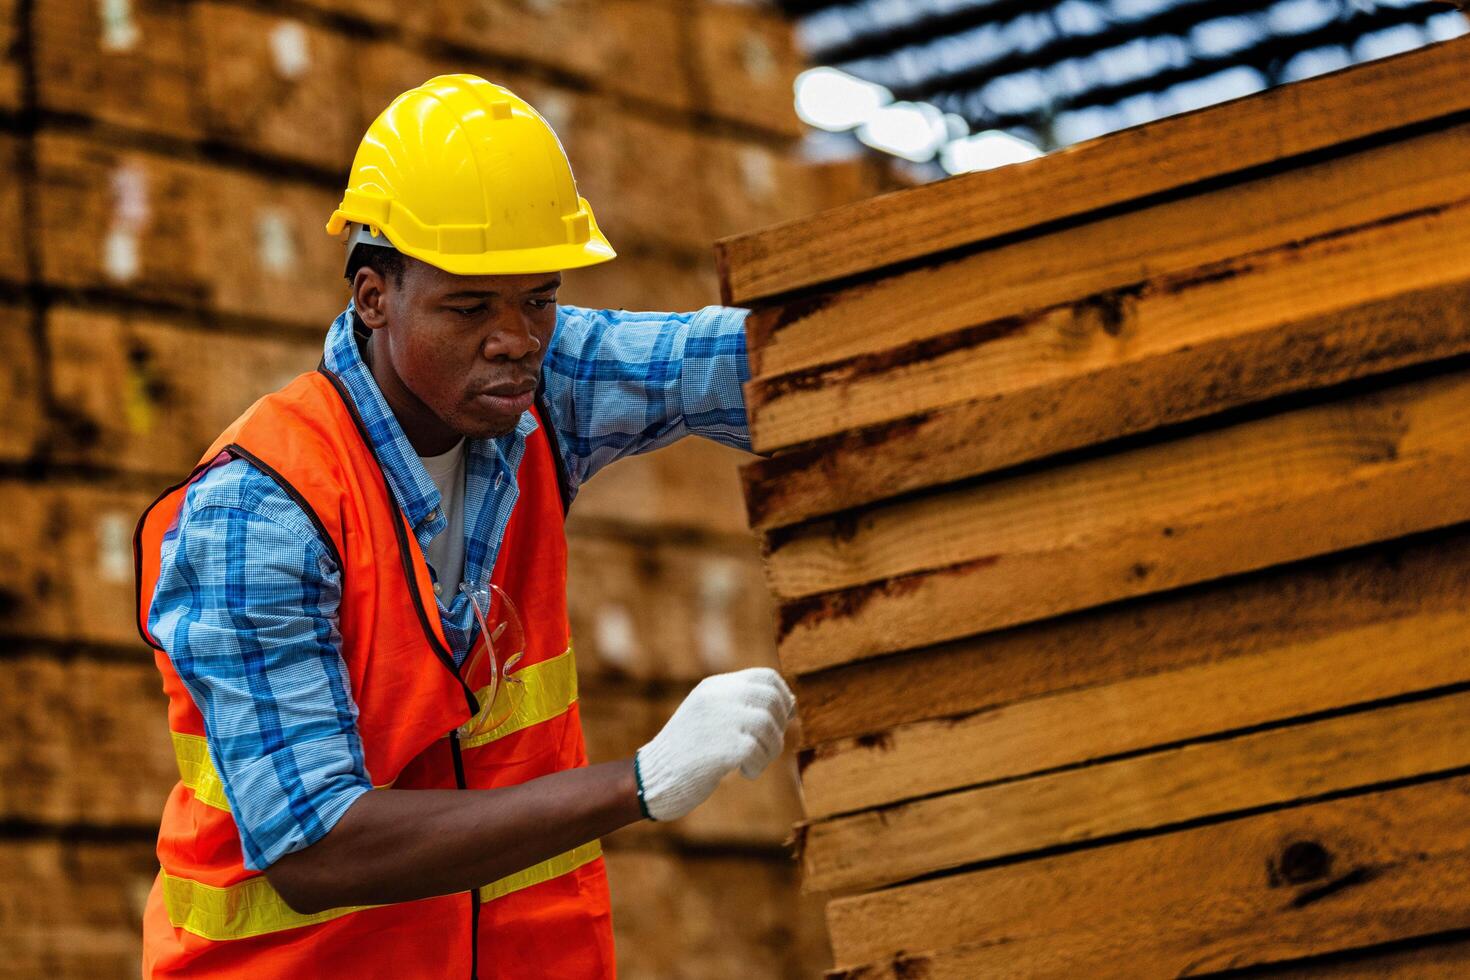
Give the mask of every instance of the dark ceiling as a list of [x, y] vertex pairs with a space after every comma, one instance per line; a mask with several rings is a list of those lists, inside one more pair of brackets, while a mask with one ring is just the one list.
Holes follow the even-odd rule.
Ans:
[[1466, 30], [1464, 17], [1445, 3], [1373, 0], [1124, 0], [1027, 3], [1011, 0], [784, 0], [811, 64], [833, 66], [891, 89], [896, 99], [926, 102], [964, 118], [972, 131], [1002, 128], [1048, 149], [1152, 119], [1451, 37]]

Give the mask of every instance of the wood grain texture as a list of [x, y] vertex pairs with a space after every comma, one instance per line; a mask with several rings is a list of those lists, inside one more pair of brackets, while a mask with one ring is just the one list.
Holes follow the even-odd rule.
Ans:
[[793, 870], [781, 860], [734, 856], [666, 853], [610, 847], [605, 851], [620, 976], [632, 978], [698, 977], [713, 980], [746, 980], [753, 977], [793, 980], [810, 977], [830, 964], [820, 917], [813, 915], [809, 901], [796, 895]]
[[814, 766], [829, 744], [850, 742], [863, 735], [880, 750], [879, 732], [927, 720], [963, 722], [1022, 708], [1024, 702], [1132, 682], [1159, 674], [1292, 649], [1310, 649], [1394, 623], [1460, 614], [1470, 584], [1470, 525], [1337, 554], [969, 638], [945, 645], [859, 662], [795, 678], [799, 712], [808, 746], [806, 767]]
[[141, 643], [134, 622], [134, 579], [130, 539], [137, 517], [154, 495], [61, 479], [36, 486], [14, 478], [0, 481], [0, 512], [8, 516], [0, 525], [0, 632], [11, 639], [36, 638], [54, 641], [105, 644], [137, 650]]
[[819, 747], [801, 772], [808, 817], [818, 818], [1022, 775], [1441, 686], [1470, 681], [1470, 585], [1458, 590], [1459, 609], [1421, 613], [1343, 629], [1309, 642], [1278, 644], [1259, 652], [1057, 694], [967, 716], [911, 723], [875, 736], [865, 736]]
[[574, 529], [586, 522], [606, 528], [614, 526], [654, 528], [729, 536], [749, 542], [753, 552], [759, 548], [746, 526], [737, 467], [751, 457], [746, 453], [702, 438], [688, 438], [653, 453], [622, 459], [598, 471], [578, 492], [571, 508], [568, 527]]
[[[1149, 831], [1201, 819], [1470, 766], [1470, 694], [1463, 693], [1149, 753], [1110, 762], [940, 795], [813, 823], [804, 830], [803, 887], [816, 891], [867, 889], [969, 864], [1139, 831]], [[1223, 699], [1256, 693], [1223, 689], [1215, 695]]]
[[27, 237], [32, 234], [24, 202], [25, 189], [34, 182], [29, 172], [26, 148], [20, 139], [0, 133], [0, 171], [12, 176], [0, 184], [0, 220], [6, 228], [25, 229], [25, 234], [0, 235], [0, 279], [19, 284], [30, 282], [35, 273], [27, 250]]
[[1170, 834], [929, 881], [829, 903], [827, 915], [836, 957], [848, 980], [921, 976], [934, 980], [976, 977], [1169, 977], [1292, 959], [1470, 926], [1470, 824], [1463, 820], [1470, 782], [1462, 777], [1257, 815]]
[[1470, 55], [1470, 43], [1462, 39], [1442, 44], [1111, 135], [1028, 163], [951, 179], [878, 198], [718, 244], [725, 301], [739, 305], [1082, 214], [1470, 108], [1470, 96], [1459, 89]]
[[[43, 280], [54, 286], [107, 292], [303, 327], [320, 337], [347, 302], [340, 244], [322, 231], [323, 218], [336, 206], [337, 195], [310, 184], [133, 150], [120, 150], [87, 138], [45, 132], [37, 137], [38, 177], [38, 232]], [[230, 201], [235, 210], [230, 221], [219, 221], [220, 201]]]
[[39, 106], [51, 111], [75, 115], [134, 130], [185, 139], [199, 138], [203, 132], [196, 99], [187, 5], [176, 0], [134, 0], [126, 4], [51, 2], [28, 5], [32, 15], [32, 44]]
[[[391, 28], [397, 35], [417, 38], [426, 32], [431, 22], [432, 7], [430, 3], [404, 4], [394, 0], [297, 0], [301, 5], [328, 14], [378, 26]], [[366, 59], [366, 63], [376, 65], [372, 59]]]
[[793, 86], [796, 75], [804, 68], [803, 58], [796, 48], [793, 25], [776, 10], [719, 3], [697, 3], [693, 11], [693, 53], [697, 90], [704, 110], [716, 115], [791, 138], [801, 137], [804, 129], [794, 110]]
[[[990, 358], [967, 381], [978, 391], [1005, 394], [1076, 371], [1090, 360], [1106, 364], [1120, 341], [1102, 328], [1114, 322], [1122, 329], [1121, 306], [1154, 283], [1166, 290], [1173, 282], [1228, 277], [1256, 256], [1280, 249], [1288, 262], [1299, 248], [1321, 241], [1328, 250], [1343, 233], [1466, 199], [1465, 186], [1454, 177], [1470, 146], [1470, 125], [1461, 124], [1428, 133], [978, 251], [832, 289], [754, 311], [749, 322], [753, 399], [760, 410], [779, 395], [813, 397], [826, 386], [968, 347], [981, 348]], [[757, 420], [773, 431], [760, 437], [769, 448], [815, 437], [831, 430], [825, 414], [784, 436], [792, 422], [758, 411]], [[896, 417], [885, 404], [867, 407], [854, 398], [852, 424]], [[1168, 346], [1169, 330], [1131, 334], [1142, 355]], [[1048, 310], [1077, 302], [1083, 308], [1062, 325], [1046, 322]], [[1218, 318], [1207, 318], [1203, 325], [1173, 328], [1207, 333]]]
[[817, 522], [782, 540], [770, 539], [767, 572], [772, 590], [788, 600], [780, 611], [779, 653], [785, 669], [798, 674], [895, 650], [911, 648], [1450, 524], [1470, 518], [1470, 506], [1460, 488], [1470, 472], [1470, 456], [1456, 432], [1470, 421], [1470, 375], [1457, 372], [1387, 387], [1105, 457], [875, 508], [838, 523]]
[[18, 46], [21, 26], [19, 14], [19, 0], [0, 0], [0, 110], [13, 111], [20, 109], [24, 98], [22, 66]]
[[[782, 410], [805, 405], [823, 428], [888, 412], [912, 412], [769, 459], [759, 459], [742, 471], [752, 526], [771, 528], [1103, 442], [1276, 396], [1462, 353], [1470, 346], [1470, 264], [1443, 260], [1470, 247], [1470, 206], [1460, 206], [1306, 247], [1294, 246], [1205, 270], [1191, 281], [1155, 282], [1101, 311], [1091, 301], [1032, 318], [1014, 335], [817, 389]], [[1032, 371], [1006, 354], [1030, 346]], [[988, 384], [984, 378], [1033, 380]]]
[[370, 63], [360, 61], [350, 38], [303, 21], [216, 2], [204, 2], [189, 5], [191, 36], [198, 46], [199, 86], [206, 134], [228, 144], [266, 155], [310, 164], [332, 172], [346, 173], [367, 121], [357, 115], [355, 72]]
[[218, 434], [256, 399], [287, 384], [296, 375], [314, 369], [322, 354], [319, 342], [224, 333], [201, 322], [172, 320], [136, 313], [53, 305], [46, 315], [51, 390], [57, 416], [52, 453], [58, 460], [156, 475], [169, 484], [186, 474]]
[[141, 957], [141, 919], [147, 894], [159, 870], [153, 844], [143, 840], [114, 843], [41, 840], [0, 840], [0, 951], [0, 978], [7, 980], [92, 980], [139, 976]]
[[0, 460], [13, 462], [29, 458], [35, 450], [46, 426], [42, 404], [41, 375], [35, 336], [36, 316], [30, 307], [0, 302], [0, 348], [6, 352], [5, 360], [0, 365], [0, 414], [5, 420], [0, 429]]
[[622, 532], [586, 533], [579, 531], [569, 535], [568, 601], [580, 672], [590, 677], [595, 674], [649, 681], [695, 681], [714, 673], [775, 664], [772, 605], [764, 586], [758, 552], [752, 542], [727, 541], [682, 542]]
[[35, 652], [0, 659], [0, 708], [10, 720], [14, 734], [0, 743], [0, 819], [31, 824], [156, 828], [166, 797], [180, 776], [167, 729], [167, 704], [156, 667], [141, 649], [133, 660], [104, 660], [86, 656], [61, 660]]

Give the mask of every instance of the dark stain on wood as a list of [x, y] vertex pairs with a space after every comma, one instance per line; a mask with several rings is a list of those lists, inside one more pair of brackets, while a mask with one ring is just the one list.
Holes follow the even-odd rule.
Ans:
[[845, 969], [828, 971], [825, 975], [826, 980], [878, 980], [878, 978], [894, 978], [894, 980], [924, 980], [931, 976], [931, 957], [927, 955], [908, 955], [900, 951], [888, 962], [866, 965]]
[[1344, 889], [1371, 881], [1377, 874], [1366, 868], [1358, 868], [1319, 887], [1302, 892], [1292, 900], [1292, 907], [1298, 909], [1322, 900]]
[[881, 751], [890, 751], [893, 747], [893, 737], [891, 732], [887, 731], [868, 733], [857, 736], [854, 741], [859, 748], [875, 748]]
[[842, 591], [825, 593], [793, 600], [782, 604], [779, 610], [777, 635], [778, 641], [785, 639], [799, 626], [809, 627], [829, 620], [852, 618], [876, 599], [901, 597], [910, 593], [927, 583], [944, 577], [962, 576], [1000, 561], [1000, 555], [989, 555], [946, 567], [898, 576]]
[[1040, 314], [998, 318], [965, 328], [878, 352], [855, 356], [835, 364], [822, 365], [755, 380], [751, 386], [751, 404], [760, 405], [795, 392], [825, 388], [888, 372], [896, 368], [918, 365], [954, 351], [976, 347], [1020, 332], [1040, 318]]

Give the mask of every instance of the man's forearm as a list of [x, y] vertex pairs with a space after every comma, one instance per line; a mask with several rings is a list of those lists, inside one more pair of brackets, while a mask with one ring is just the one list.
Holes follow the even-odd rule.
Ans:
[[265, 874], [294, 910], [307, 913], [335, 907], [408, 901], [477, 888], [642, 819], [632, 759], [556, 772], [516, 786], [490, 790], [372, 790], [357, 799], [325, 837], [305, 849], [282, 857]]

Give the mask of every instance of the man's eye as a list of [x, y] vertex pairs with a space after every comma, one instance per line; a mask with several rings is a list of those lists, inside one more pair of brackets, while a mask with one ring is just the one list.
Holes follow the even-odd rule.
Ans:
[[556, 304], [556, 298], [549, 299], [533, 299], [529, 301], [531, 306], [538, 310], [544, 310]]
[[468, 318], [477, 315], [485, 309], [484, 304], [481, 304], [470, 307], [450, 307], [453, 311], [463, 317]]

